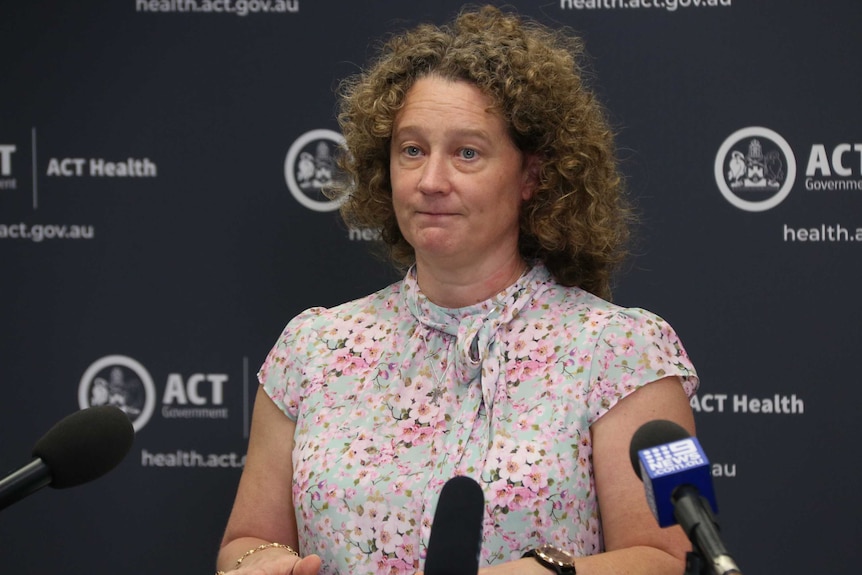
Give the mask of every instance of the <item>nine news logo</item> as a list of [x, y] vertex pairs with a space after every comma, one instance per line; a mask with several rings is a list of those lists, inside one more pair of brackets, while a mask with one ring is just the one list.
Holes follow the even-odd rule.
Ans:
[[670, 473], [673, 473], [708, 464], [703, 453], [693, 438], [687, 438], [678, 441], [650, 448], [641, 452], [643, 464], [650, 477], [656, 477]]

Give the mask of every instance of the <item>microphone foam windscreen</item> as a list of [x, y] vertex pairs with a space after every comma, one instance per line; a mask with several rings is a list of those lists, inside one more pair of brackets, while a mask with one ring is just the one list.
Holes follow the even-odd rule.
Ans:
[[103, 475], [118, 465], [130, 450], [134, 437], [134, 429], [127, 415], [117, 407], [109, 406], [95, 406], [71, 414], [54, 425], [35, 445], [32, 453], [34, 457], [41, 458], [51, 471], [51, 487], [60, 488], [71, 487], [91, 481]]
[[483, 519], [485, 504], [483, 490], [476, 481], [466, 476], [457, 476], [448, 480], [442, 488], [433, 520], [424, 570], [425, 575], [474, 575], [478, 574], [479, 556], [481, 548]]
[[634, 434], [630, 444], [630, 455], [631, 463], [635, 472], [639, 478], [643, 479], [639, 456], [639, 451], [663, 444], [688, 438], [691, 435], [683, 427], [674, 422], [666, 420], [652, 420], [642, 425]]

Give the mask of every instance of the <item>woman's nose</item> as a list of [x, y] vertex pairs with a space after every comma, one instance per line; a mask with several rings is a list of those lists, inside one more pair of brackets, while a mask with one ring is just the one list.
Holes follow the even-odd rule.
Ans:
[[421, 177], [419, 181], [418, 188], [422, 193], [429, 194], [447, 193], [451, 190], [450, 171], [450, 166], [443, 155], [431, 153], [427, 157], [426, 161], [422, 167]]

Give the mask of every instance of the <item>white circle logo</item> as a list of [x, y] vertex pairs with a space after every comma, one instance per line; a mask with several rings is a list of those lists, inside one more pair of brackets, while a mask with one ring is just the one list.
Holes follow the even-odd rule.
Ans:
[[716, 182], [723, 196], [733, 205], [740, 209], [751, 212], [759, 212], [768, 210], [780, 204], [789, 194], [795, 181], [796, 173], [796, 161], [792, 150], [784, 138], [772, 130], [762, 127], [748, 127], [732, 133], [721, 145], [715, 159], [714, 171]]
[[285, 180], [290, 191], [297, 201], [308, 209], [320, 212], [328, 212], [338, 209], [343, 200], [330, 200], [324, 196], [323, 190], [332, 185], [337, 179], [340, 171], [335, 163], [334, 151], [345, 144], [345, 139], [340, 133], [326, 129], [316, 129], [303, 134], [292, 144], [287, 153], [284, 165]]
[[112, 405], [118, 407], [128, 415], [136, 432], [141, 430], [151, 417], [155, 407], [155, 387], [148, 371], [137, 360], [121, 355], [110, 355], [95, 361], [85, 372], [80, 381], [78, 392], [79, 405], [81, 409], [99, 405]]

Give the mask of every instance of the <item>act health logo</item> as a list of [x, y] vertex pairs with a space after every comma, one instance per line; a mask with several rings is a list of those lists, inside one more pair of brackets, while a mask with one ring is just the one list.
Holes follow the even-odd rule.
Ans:
[[716, 156], [714, 166], [716, 182], [720, 191], [727, 201], [739, 209], [751, 212], [759, 212], [768, 210], [777, 206], [788, 196], [795, 182], [797, 165], [794, 154], [786, 140], [776, 132], [764, 127], [748, 127], [736, 131], [723, 142]]
[[12, 156], [17, 150], [17, 146], [10, 144], [4, 144], [0, 143], [0, 190], [7, 189], [13, 190], [17, 188], [17, 182], [13, 176], [12, 163]]

